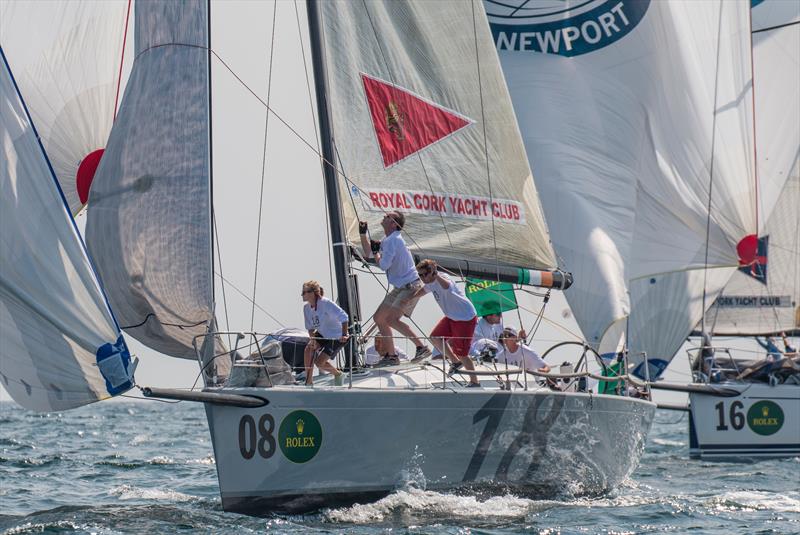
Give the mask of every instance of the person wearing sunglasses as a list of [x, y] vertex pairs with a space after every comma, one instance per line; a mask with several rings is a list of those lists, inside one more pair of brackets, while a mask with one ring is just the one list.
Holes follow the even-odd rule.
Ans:
[[[469, 351], [477, 321], [476, 310], [463, 291], [451, 278], [444, 274], [439, 272], [436, 262], [430, 259], [426, 259], [417, 264], [416, 269], [424, 286], [420, 291], [421, 295], [431, 292], [444, 315], [430, 333], [431, 342], [451, 363], [451, 373], [456, 371], [462, 365], [467, 370], [473, 371], [475, 368], [469, 355]], [[470, 375], [469, 387], [479, 387], [480, 383], [475, 375]]]
[[369, 240], [367, 236], [368, 229], [367, 222], [359, 221], [359, 228], [363, 251], [366, 258], [374, 257], [379, 267], [386, 272], [388, 282], [392, 287], [372, 317], [379, 331], [379, 335], [376, 339], [376, 346], [383, 357], [376, 365], [380, 367], [399, 364], [399, 359], [394, 349], [393, 329], [397, 331], [415, 344], [416, 348], [414, 359], [418, 360], [430, 355], [430, 350], [406, 323], [400, 319], [404, 316], [410, 317], [421, 295], [418, 291], [424, 287], [417, 274], [412, 255], [401, 235], [406, 216], [396, 210], [385, 214], [381, 223], [385, 236], [382, 241]]
[[523, 329], [518, 332], [512, 327], [506, 327], [500, 337], [499, 341], [501, 348], [496, 357], [497, 362], [522, 368], [524, 363], [524, 367], [526, 371], [537, 371], [541, 373], [546, 373], [550, 371], [550, 367], [545, 362], [536, 351], [523, 343], [527, 335]]
[[324, 297], [324, 290], [317, 281], [312, 280], [304, 283], [302, 287], [302, 298], [305, 304], [303, 309], [305, 326], [309, 333], [310, 339], [304, 350], [304, 361], [306, 385], [313, 385], [313, 367], [315, 363], [319, 369], [334, 375], [334, 385], [339, 386], [343, 384], [343, 373], [334, 366], [331, 361], [346, 343], [349, 338], [348, 329], [349, 319], [347, 313], [334, 302]]

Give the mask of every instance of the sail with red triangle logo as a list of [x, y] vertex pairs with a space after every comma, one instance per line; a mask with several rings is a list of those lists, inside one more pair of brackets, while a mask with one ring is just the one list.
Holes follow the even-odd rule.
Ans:
[[361, 73], [366, 98], [384, 166], [388, 167], [404, 159], [474, 123], [471, 119], [421, 97], [406, 89], [371, 76]]

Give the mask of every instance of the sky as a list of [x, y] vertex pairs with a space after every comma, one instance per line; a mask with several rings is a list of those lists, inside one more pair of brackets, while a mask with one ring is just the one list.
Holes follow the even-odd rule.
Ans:
[[[269, 332], [285, 326], [303, 327], [300, 287], [304, 281], [316, 279], [326, 288], [328, 296], [336, 296], [331, 280], [330, 247], [319, 158], [298, 136], [316, 146], [315, 127], [298, 31], [297, 9], [302, 42], [308, 44], [304, 2], [278, 1], [274, 38], [272, 37], [273, 2], [226, 1], [212, 3], [212, 47], [221, 59], [212, 60], [214, 199], [219, 235], [217, 245], [222, 263], [221, 275], [231, 283], [223, 286], [219, 272], [216, 281], [217, 316], [221, 328], [237, 331]], [[190, 387], [199, 378], [197, 362], [164, 357], [127, 336], [130, 350], [141, 360], [136, 375], [138, 385], [158, 387]], [[545, 319], [531, 344], [540, 353], [561, 340], [579, 340], [579, 332], [562, 293], [556, 290], [546, 310]], [[363, 316], [371, 315], [384, 295], [385, 276], [358, 273]], [[521, 323], [516, 313], [505, 313], [506, 325], [530, 327], [542, 300], [520, 292], [518, 298], [522, 306]], [[442, 315], [432, 297], [422, 299], [412, 318], [427, 331]], [[685, 347], [676, 359], [666, 379], [678, 381], [689, 381]], [[252, 93], [270, 104], [271, 108], [298, 132], [294, 134], [272, 115], [267, 123], [266, 108]], [[259, 202], [262, 174], [265, 188], [259, 236]], [[657, 394], [658, 399], [681, 403], [685, 396]], [[250, 301], [255, 286], [255, 311]], [[76, 218], [82, 228], [86, 216]], [[0, 390], [0, 399], [8, 399], [6, 392]], [[563, 356], [575, 361], [579, 354]], [[270, 55], [273, 61], [269, 85]]]

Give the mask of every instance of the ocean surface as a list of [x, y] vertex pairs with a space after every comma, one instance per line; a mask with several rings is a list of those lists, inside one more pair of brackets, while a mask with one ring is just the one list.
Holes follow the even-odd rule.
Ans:
[[63, 413], [38, 414], [24, 410], [9, 402], [0, 403], [0, 532], [4, 534], [41, 533], [82, 533], [105, 534], [130, 533], [410, 533], [417, 534], [440, 533], [506, 534], [515, 533], [663, 533], [800, 533], [800, 458], [750, 463], [710, 463], [688, 460], [687, 415], [659, 410], [640, 468], [617, 490], [602, 498], [555, 497], [549, 500], [531, 500], [509, 495], [480, 500], [417, 488], [400, 489], [376, 503], [326, 510], [310, 515], [255, 518], [222, 512], [215, 468], [204, 412], [198, 404], [127, 401], [102, 403]]

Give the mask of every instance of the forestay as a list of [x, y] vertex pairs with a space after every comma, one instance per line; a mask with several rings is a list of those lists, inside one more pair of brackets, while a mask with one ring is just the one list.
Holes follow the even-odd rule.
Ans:
[[36, 2], [30, 1], [4, 0], [0, 5], [0, 32], [2, 44], [55, 172], [73, 214], [77, 213], [85, 203], [89, 185], [111, 130], [119, 85], [125, 82], [121, 66], [126, 19], [129, 2], [125, 0], [86, 1], [82, 0]]
[[755, 231], [755, 184], [748, 6], [741, 2], [694, 2], [635, 0], [595, 1], [569, 4], [549, 0], [502, 2], [487, 0], [485, 4], [557, 254], [576, 280], [566, 296], [586, 339], [597, 347], [614, 349], [628, 326], [628, 345], [634, 354], [644, 350], [651, 357], [669, 360], [703, 314], [702, 297], [705, 285], [709, 305], [738, 263], [737, 244]]
[[213, 320], [213, 286], [210, 186], [210, 100], [207, 1], [196, 0], [188, 2], [137, 2], [135, 6], [135, 39], [136, 57], [115, 124], [91, 190], [86, 234], [87, 242], [120, 323], [125, 331], [156, 351], [176, 357], [195, 358], [193, 343], [195, 336], [205, 334]]
[[438, 255], [529, 268], [551, 268], [556, 265], [508, 94], [481, 4], [476, 1], [397, 2], [387, 1], [365, 2], [329, 1], [320, 3], [329, 100], [337, 162], [347, 178], [340, 176], [345, 222], [350, 240], [358, 244], [357, 219], [367, 219], [376, 238], [383, 237], [378, 224], [384, 213], [396, 209], [406, 214], [406, 242], [420, 255]]
[[124, 392], [133, 386], [133, 372], [127, 347], [107, 305], [75, 225], [14, 82], [3, 52], [0, 76], [0, 138], [3, 154], [0, 166], [0, 225], [3, 229], [0, 246], [0, 380], [13, 399], [28, 409], [44, 411], [74, 408]]
[[761, 226], [757, 263], [737, 270], [714, 305], [709, 310], [705, 320], [706, 328], [715, 334], [732, 335], [766, 334], [800, 329], [800, 202], [800, 2], [767, 1], [755, 3], [752, 9], [756, 134], [760, 189], [760, 216], [767, 218], [766, 226]]

